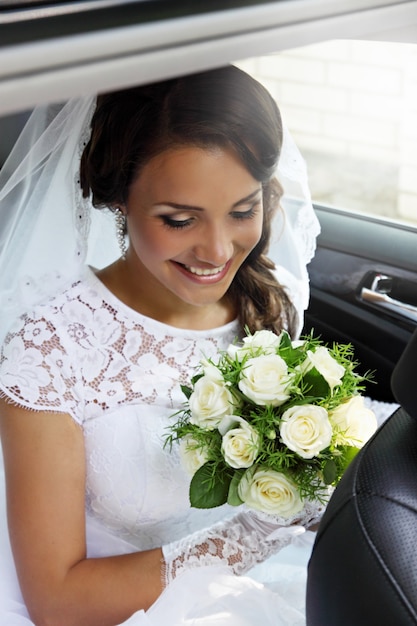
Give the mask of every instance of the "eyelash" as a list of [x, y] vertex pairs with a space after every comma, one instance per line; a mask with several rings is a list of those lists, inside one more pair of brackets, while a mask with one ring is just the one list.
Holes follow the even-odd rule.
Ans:
[[241, 212], [236, 212], [232, 213], [232, 215], [235, 219], [242, 220], [247, 219], [251, 219], [255, 216], [257, 212], [256, 210], [260, 203], [258, 201], [252, 205], [247, 211]]
[[[178, 230], [185, 228], [189, 226], [193, 222], [192, 218], [184, 220], [177, 220], [167, 215], [162, 215], [161, 218], [166, 227]], [[247, 211], [241, 212], [240, 211], [232, 212], [231, 215], [234, 219], [240, 220], [251, 219], [256, 215], [256, 208], [259, 204], [259, 202], [255, 202]]]
[[181, 229], [185, 228], [190, 225], [192, 220], [191, 219], [183, 220], [178, 220], [174, 219], [169, 216], [165, 215], [162, 215], [161, 218], [165, 226], [166, 226], [173, 229]]

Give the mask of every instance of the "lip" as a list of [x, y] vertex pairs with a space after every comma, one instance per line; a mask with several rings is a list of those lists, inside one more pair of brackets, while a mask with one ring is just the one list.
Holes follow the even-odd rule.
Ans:
[[[179, 271], [188, 279], [196, 283], [201, 284], [211, 284], [219, 282], [224, 279], [228, 272], [232, 262], [231, 258], [222, 268], [221, 270], [213, 274], [199, 274], [193, 273], [186, 268], [190, 267], [175, 261], [172, 261]], [[204, 268], [200, 268], [203, 270]]]

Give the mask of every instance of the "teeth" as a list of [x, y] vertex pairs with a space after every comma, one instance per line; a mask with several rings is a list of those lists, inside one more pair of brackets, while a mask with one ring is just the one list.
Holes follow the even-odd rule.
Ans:
[[205, 269], [201, 268], [193, 267], [185, 265], [186, 269], [192, 273], [197, 275], [202, 276], [214, 275], [219, 273], [224, 269], [225, 265], [225, 264], [221, 266], [216, 268], [209, 269], [205, 268]]

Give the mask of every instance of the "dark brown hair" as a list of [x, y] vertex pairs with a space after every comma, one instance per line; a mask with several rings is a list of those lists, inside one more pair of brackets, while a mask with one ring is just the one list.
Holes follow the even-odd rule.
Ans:
[[206, 148], [214, 146], [233, 149], [255, 179], [262, 183], [264, 208], [263, 229], [261, 239], [240, 268], [228, 292], [235, 304], [242, 328], [246, 326], [252, 331], [265, 328], [279, 332], [283, 327], [293, 333], [296, 322], [296, 312], [287, 295], [272, 273], [274, 265], [266, 256], [269, 243], [272, 217], [279, 206], [282, 189], [274, 175], [282, 143], [282, 123], [277, 105], [266, 89], [246, 73], [233, 66], [221, 68], [116, 92], [100, 95], [92, 121], [91, 137], [82, 154], [80, 170], [81, 187], [85, 198], [91, 194], [93, 205], [98, 208], [118, 206], [126, 202], [130, 186], [150, 159], [169, 148], [190, 145]]

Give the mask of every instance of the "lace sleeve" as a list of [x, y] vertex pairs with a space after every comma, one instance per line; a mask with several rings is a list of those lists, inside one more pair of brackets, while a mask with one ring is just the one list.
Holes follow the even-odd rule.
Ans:
[[0, 386], [1, 394], [16, 403], [29, 409], [64, 412], [71, 414], [76, 421], [80, 421], [76, 416], [76, 399], [75, 395], [76, 381], [71, 364], [71, 360], [63, 346], [57, 331], [52, 322], [41, 316], [31, 315], [23, 316], [9, 333], [4, 341], [0, 358]]
[[298, 514], [296, 518], [289, 520], [259, 513], [252, 510], [244, 510], [228, 520], [222, 521], [205, 530], [199, 531], [183, 539], [163, 547], [164, 562], [163, 567], [164, 584], [167, 585], [184, 570], [196, 567], [212, 565], [222, 565], [231, 570], [234, 574], [241, 575], [291, 543], [293, 539], [310, 526], [318, 522], [323, 514], [325, 506], [318, 502], [308, 502], [302, 512]]

